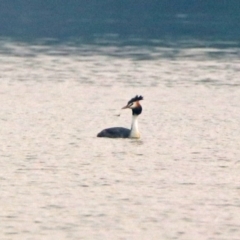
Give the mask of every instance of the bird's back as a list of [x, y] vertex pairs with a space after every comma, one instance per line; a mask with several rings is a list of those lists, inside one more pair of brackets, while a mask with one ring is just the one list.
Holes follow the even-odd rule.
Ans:
[[97, 137], [101, 137], [116, 138], [128, 138], [130, 134], [130, 130], [126, 128], [120, 127], [116, 127], [112, 128], [108, 128], [103, 130], [97, 134]]

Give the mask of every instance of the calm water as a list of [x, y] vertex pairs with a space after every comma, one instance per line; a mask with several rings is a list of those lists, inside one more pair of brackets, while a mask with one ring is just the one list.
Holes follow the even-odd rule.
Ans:
[[[240, 49], [233, 46], [227, 48], [207, 47], [171, 47], [145, 46], [139, 47], [119, 46], [57, 45], [49, 46], [2, 42], [0, 50], [0, 98], [1, 106], [0, 151], [1, 175], [0, 204], [2, 209], [0, 215], [0, 239], [164, 239], [203, 240], [240, 239], [240, 187], [239, 182], [240, 160], [240, 84], [239, 80], [240, 62]], [[128, 100], [137, 94], [144, 95], [143, 112], [139, 119], [139, 125], [142, 137], [140, 140], [118, 139], [100, 139], [95, 136], [103, 128], [116, 126], [131, 127], [131, 111], [123, 111], [120, 117], [115, 116]]]

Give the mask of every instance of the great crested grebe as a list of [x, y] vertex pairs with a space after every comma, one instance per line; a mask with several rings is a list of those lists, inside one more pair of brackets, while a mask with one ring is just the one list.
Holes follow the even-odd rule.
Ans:
[[140, 138], [140, 134], [138, 128], [138, 123], [137, 119], [139, 115], [140, 115], [142, 111], [142, 107], [139, 102], [139, 101], [144, 99], [142, 98], [144, 97], [136, 95], [135, 97], [128, 101], [127, 105], [121, 109], [128, 109], [126, 108], [132, 109], [132, 122], [131, 129], [129, 129], [121, 127], [108, 128], [103, 130], [97, 134], [97, 137], [119, 138]]

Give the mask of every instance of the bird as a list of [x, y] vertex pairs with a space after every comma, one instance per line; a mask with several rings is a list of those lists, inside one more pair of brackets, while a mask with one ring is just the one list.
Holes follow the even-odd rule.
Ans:
[[97, 137], [116, 138], [140, 138], [140, 133], [138, 127], [138, 117], [142, 112], [142, 107], [139, 102], [139, 101], [144, 99], [143, 98], [140, 94], [140, 96], [136, 95], [136, 96], [129, 100], [126, 106], [125, 106], [121, 109], [131, 109], [132, 111], [132, 122], [131, 129], [124, 128], [122, 127], [116, 127], [104, 129], [100, 132], [97, 135]]

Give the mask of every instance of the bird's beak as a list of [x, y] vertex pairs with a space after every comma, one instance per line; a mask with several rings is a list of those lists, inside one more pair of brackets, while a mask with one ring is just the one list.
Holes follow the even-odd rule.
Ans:
[[126, 106], [125, 106], [121, 109], [125, 109], [129, 108], [127, 104]]

